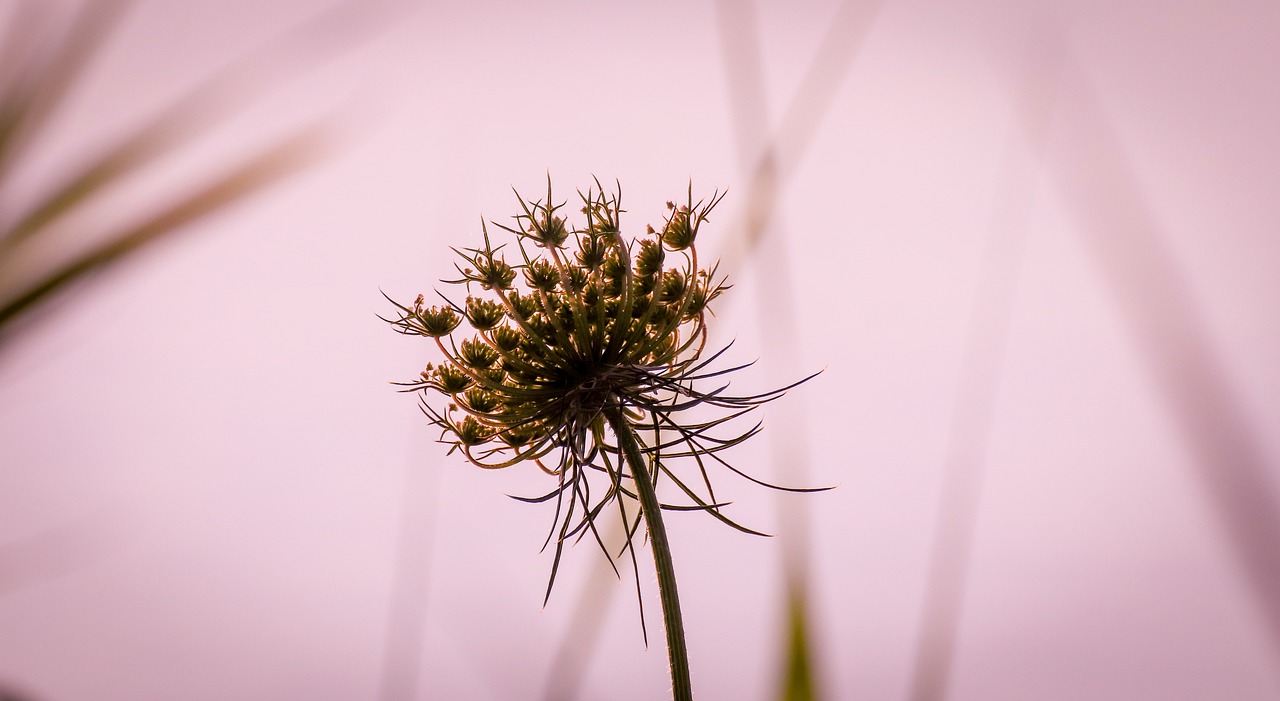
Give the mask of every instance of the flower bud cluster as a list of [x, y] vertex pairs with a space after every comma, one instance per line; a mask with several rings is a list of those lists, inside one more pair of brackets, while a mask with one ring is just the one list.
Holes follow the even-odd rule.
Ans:
[[[403, 384], [410, 390], [446, 395], [446, 409], [438, 409], [424, 398], [423, 411], [443, 432], [442, 439], [482, 467], [499, 468], [531, 458], [552, 474], [582, 462], [592, 430], [599, 430], [604, 406], [642, 408], [653, 404], [657, 393], [668, 390], [695, 363], [705, 346], [707, 305], [726, 289], [714, 270], [699, 267], [695, 243], [697, 232], [722, 196], [694, 203], [691, 189], [685, 205], [669, 203], [662, 229], [649, 228], [637, 239], [624, 238], [620, 224], [620, 193], [593, 189], [581, 195], [583, 220], [573, 224], [560, 214], [549, 187], [545, 199], [521, 202], [512, 226], [496, 225], [514, 238], [513, 244], [493, 245], [486, 225], [482, 247], [458, 250], [460, 279], [444, 281], [465, 288], [466, 298], [428, 307], [421, 296], [392, 322], [400, 332], [435, 339], [444, 361], [428, 366], [418, 381]], [[562, 455], [549, 466], [543, 458], [555, 450]]]
[[[641, 513], [628, 510], [620, 496], [636, 497], [647, 480], [669, 479], [689, 503], [656, 505], [661, 509], [699, 510], [734, 528], [756, 534], [723, 514], [707, 471], [712, 462], [752, 482], [786, 491], [815, 491], [774, 486], [739, 471], [718, 454], [756, 435], [760, 424], [724, 435], [721, 428], [813, 377], [757, 395], [731, 396], [725, 378], [742, 367], [710, 369], [725, 348], [701, 358], [706, 345], [708, 305], [727, 288], [714, 267], [700, 267], [696, 246], [697, 233], [722, 196], [694, 202], [691, 186], [685, 204], [668, 203], [663, 225], [631, 240], [622, 234], [620, 191], [608, 192], [598, 187], [580, 195], [582, 219], [575, 223], [560, 214], [549, 184], [544, 200], [519, 200], [521, 209], [511, 226], [498, 225], [512, 240], [495, 247], [483, 223], [483, 246], [459, 250], [458, 279], [443, 282], [461, 287], [465, 297], [428, 308], [422, 295], [389, 321], [400, 333], [431, 338], [443, 359], [428, 364], [417, 380], [399, 384], [407, 391], [420, 393], [421, 410], [441, 432], [441, 440], [482, 468], [501, 468], [528, 461], [557, 477], [557, 486], [544, 496], [518, 499], [535, 502], [556, 501], [556, 516], [546, 543], [555, 542], [555, 556], [548, 584], [549, 595], [565, 543], [590, 531], [611, 563], [614, 556], [596, 531], [595, 520], [613, 502], [628, 538], [625, 549], [633, 560]], [[671, 465], [683, 457], [697, 465], [698, 482], [678, 474]], [[687, 411], [698, 407], [721, 410], [710, 419], [689, 420]], [[710, 391], [698, 387], [703, 382], [724, 382]], [[624, 462], [623, 435], [631, 451]], [[650, 463], [637, 471], [636, 461]]]

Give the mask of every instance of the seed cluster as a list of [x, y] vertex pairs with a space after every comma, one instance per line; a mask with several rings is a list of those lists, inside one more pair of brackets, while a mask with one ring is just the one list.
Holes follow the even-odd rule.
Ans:
[[[463, 302], [426, 307], [422, 295], [393, 322], [401, 332], [434, 338], [446, 361], [428, 365], [420, 380], [406, 385], [411, 390], [433, 390], [449, 397], [447, 408], [440, 412], [424, 401], [424, 411], [444, 432], [444, 439], [481, 467], [500, 468], [531, 459], [555, 475], [573, 462], [572, 446], [580, 443], [607, 403], [642, 409], [656, 400], [652, 393], [674, 389], [672, 381], [696, 362], [705, 345], [707, 305], [726, 288], [712, 270], [699, 269], [694, 239], [721, 196], [705, 202], [669, 203], [661, 231], [651, 227], [635, 242], [624, 239], [619, 227], [620, 195], [594, 190], [582, 196], [585, 227], [571, 227], [550, 199], [524, 202], [513, 227], [500, 226], [516, 238], [511, 263], [500, 246], [493, 247], [486, 226], [483, 247], [458, 251], [460, 279], [447, 282], [465, 285], [470, 293]], [[470, 328], [467, 334], [457, 333], [464, 320]], [[555, 451], [562, 455], [552, 463], [545, 458]]]
[[[706, 467], [712, 461], [751, 481], [773, 487], [739, 471], [718, 455], [758, 432], [760, 424], [730, 436], [713, 435], [718, 427], [756, 408], [799, 383], [754, 396], [729, 396], [727, 383], [705, 392], [694, 385], [720, 379], [741, 368], [708, 369], [725, 348], [706, 357], [708, 305], [727, 288], [714, 268], [700, 268], [695, 243], [699, 230], [723, 195], [694, 202], [691, 185], [684, 205], [668, 202], [662, 226], [629, 241], [620, 230], [621, 192], [606, 192], [598, 183], [581, 198], [584, 221], [574, 225], [560, 215], [549, 185], [544, 199], [521, 201], [513, 226], [494, 224], [514, 238], [513, 244], [493, 245], [486, 225], [481, 248], [452, 249], [463, 259], [455, 265], [461, 277], [443, 282], [466, 289], [465, 299], [428, 307], [421, 294], [410, 307], [396, 303], [400, 315], [388, 320], [401, 333], [432, 338], [444, 360], [427, 366], [416, 381], [401, 383], [405, 391], [420, 393], [422, 411], [442, 432], [440, 440], [478, 466], [494, 469], [529, 461], [559, 479], [552, 492], [522, 501], [556, 501], [556, 517], [546, 542], [558, 534], [549, 592], [565, 541], [590, 531], [604, 550], [594, 521], [608, 503], [616, 503], [628, 536], [626, 547], [635, 559], [632, 536], [638, 529], [641, 513], [629, 512], [618, 495], [635, 496], [634, 482], [615, 436], [607, 428], [605, 414], [624, 417], [647, 459], [651, 480], [669, 479], [691, 503], [659, 505], [664, 509], [702, 510], [734, 528], [756, 534], [721, 513]], [[676, 457], [696, 462], [701, 486], [679, 476], [668, 465]], [[686, 420], [684, 413], [699, 406], [722, 409], [716, 417], [698, 422]], [[607, 476], [607, 486], [593, 498], [589, 474]], [[436, 408], [437, 395], [444, 395], [443, 408]]]

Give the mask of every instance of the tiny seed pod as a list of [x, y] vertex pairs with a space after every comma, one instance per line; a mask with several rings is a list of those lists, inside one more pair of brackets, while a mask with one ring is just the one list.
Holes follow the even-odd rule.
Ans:
[[589, 273], [585, 270], [576, 266], [568, 269], [568, 276], [569, 289], [564, 291], [576, 294], [581, 293], [587, 284]]
[[470, 367], [479, 370], [490, 368], [498, 359], [498, 354], [494, 349], [486, 344], [466, 339], [460, 344], [459, 351], [460, 359]]
[[468, 409], [472, 412], [486, 414], [491, 413], [499, 407], [500, 403], [496, 397], [491, 393], [478, 387], [472, 387], [466, 391], [463, 396]]
[[477, 269], [476, 279], [485, 290], [493, 289], [504, 290], [509, 290], [517, 275], [510, 265], [501, 259], [494, 259], [490, 256], [488, 260], [478, 258], [476, 261]]
[[543, 259], [537, 259], [525, 267], [524, 274], [526, 280], [532, 289], [548, 292], [555, 290], [560, 280], [558, 271], [551, 263]]
[[451, 307], [433, 307], [416, 314], [420, 325], [420, 329], [428, 336], [436, 338], [448, 335], [457, 327], [461, 320]]
[[568, 236], [568, 232], [563, 218], [556, 216], [552, 216], [544, 212], [541, 218], [532, 220], [528, 230], [529, 236], [536, 242], [544, 246], [558, 248], [562, 247]]
[[690, 320], [696, 317], [706, 309], [709, 299], [706, 288], [701, 286], [690, 288], [688, 296], [688, 303], [683, 316], [684, 319]]
[[473, 381], [467, 374], [456, 368], [446, 365], [442, 365], [436, 370], [435, 377], [439, 390], [446, 394], [456, 394], [462, 392], [472, 385]]
[[684, 275], [678, 270], [670, 270], [663, 274], [662, 285], [660, 299], [665, 302], [673, 302], [682, 298], [686, 292], [687, 286], [687, 281]]
[[491, 336], [494, 344], [500, 353], [505, 354], [511, 353], [519, 347], [524, 336], [514, 329], [506, 326], [500, 326], [492, 330]]
[[528, 295], [522, 294], [517, 290], [513, 290], [506, 295], [508, 300], [519, 319], [528, 319], [534, 315], [537, 311], [537, 301]]
[[687, 207], [681, 207], [670, 215], [663, 229], [662, 240], [668, 249], [675, 251], [685, 250], [695, 242], [696, 230], [690, 225], [689, 213]]
[[473, 417], [468, 415], [456, 426], [455, 434], [462, 445], [470, 447], [486, 442], [492, 435], [492, 430], [482, 424]]
[[635, 279], [635, 294], [638, 296], [646, 296], [653, 292], [657, 283], [657, 276], [642, 276]]
[[641, 242], [639, 251], [636, 256], [635, 267], [636, 272], [639, 276], [648, 277], [656, 274], [662, 267], [665, 255], [662, 246], [656, 241], [646, 240]]
[[474, 328], [482, 331], [492, 329], [505, 318], [505, 309], [499, 304], [490, 300], [468, 297], [466, 304], [466, 311], [468, 319]]
[[601, 270], [603, 276], [609, 281], [620, 280], [624, 278], [626, 273], [626, 260], [615, 251], [613, 251], [607, 256], [602, 265]]
[[575, 255], [576, 259], [580, 265], [589, 270], [594, 270], [600, 267], [605, 259], [607, 251], [604, 239], [593, 235], [579, 236], [579, 250]]

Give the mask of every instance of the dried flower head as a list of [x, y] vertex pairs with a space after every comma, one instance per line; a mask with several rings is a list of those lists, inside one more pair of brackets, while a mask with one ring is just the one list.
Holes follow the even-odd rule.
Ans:
[[[719, 455], [758, 432], [761, 424], [725, 437], [714, 430], [796, 386], [750, 396], [728, 396], [724, 376], [745, 366], [716, 370], [709, 367], [728, 347], [705, 357], [709, 304], [728, 289], [713, 267], [701, 268], [696, 247], [697, 233], [724, 195], [694, 202], [691, 186], [685, 204], [668, 203], [663, 225], [631, 241], [621, 232], [621, 191], [607, 192], [596, 181], [596, 188], [580, 194], [584, 221], [570, 224], [560, 213], [565, 204], [555, 204], [549, 181], [545, 199], [521, 202], [512, 227], [493, 223], [514, 238], [514, 244], [493, 245], [484, 222], [482, 247], [457, 250], [459, 279], [443, 281], [464, 288], [467, 297], [427, 308], [422, 295], [390, 322], [402, 333], [432, 338], [444, 361], [428, 365], [419, 380], [401, 384], [406, 391], [421, 392], [421, 410], [442, 432], [441, 440], [479, 467], [494, 469], [528, 462], [556, 478], [556, 488], [530, 502], [556, 501], [556, 515], [548, 541], [555, 539], [556, 553], [548, 589], [549, 595], [564, 543], [591, 531], [604, 549], [594, 521], [612, 503], [627, 526], [628, 550], [640, 519], [618, 496], [634, 495], [634, 474], [606, 417], [611, 411], [645, 434], [641, 444], [653, 481], [665, 476], [689, 499], [687, 505], [661, 504], [663, 509], [702, 510], [740, 530], [755, 533], [723, 515], [706, 468], [713, 462], [758, 484]], [[669, 461], [684, 457], [696, 464], [701, 484], [675, 474]], [[683, 418], [697, 406], [722, 410], [717, 417], [696, 422]]]

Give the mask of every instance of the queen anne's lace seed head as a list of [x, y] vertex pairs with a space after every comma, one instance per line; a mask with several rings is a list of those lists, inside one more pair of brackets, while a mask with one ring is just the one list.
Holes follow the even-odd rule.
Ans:
[[[715, 266], [700, 268], [695, 237], [723, 195], [695, 202], [690, 191], [685, 205], [670, 204], [660, 232], [651, 227], [636, 241], [621, 235], [620, 191], [589, 190], [582, 198], [585, 223], [573, 226], [559, 215], [549, 187], [545, 199], [521, 202], [512, 226], [497, 225], [515, 240], [495, 247], [484, 225], [482, 247], [458, 250], [460, 279], [445, 282], [466, 288], [464, 302], [426, 308], [422, 296], [390, 322], [402, 333], [432, 338], [444, 362], [428, 366], [418, 381], [403, 384], [407, 391], [421, 392], [423, 413], [442, 431], [441, 440], [482, 468], [503, 468], [527, 461], [557, 478], [556, 489], [531, 501], [557, 500], [557, 555], [566, 538], [594, 529], [594, 519], [621, 494], [631, 495], [627, 473], [602, 414], [606, 408], [621, 410], [642, 434], [656, 475], [672, 480], [692, 503], [675, 508], [702, 510], [739, 529], [746, 530], [722, 514], [705, 469], [712, 461], [742, 475], [717, 454], [755, 434], [760, 424], [730, 437], [712, 436], [712, 430], [780, 395], [786, 388], [747, 397], [726, 396], [727, 383], [704, 392], [695, 383], [716, 382], [737, 368], [716, 371], [708, 367], [724, 350], [704, 359], [708, 305], [727, 289]], [[669, 466], [672, 458], [694, 458], [701, 472], [697, 483], [679, 477]], [[722, 409], [720, 416], [696, 423], [681, 415], [698, 406]], [[605, 478], [604, 494], [591, 495], [590, 474]], [[630, 534], [636, 531], [624, 506], [618, 506]]]

